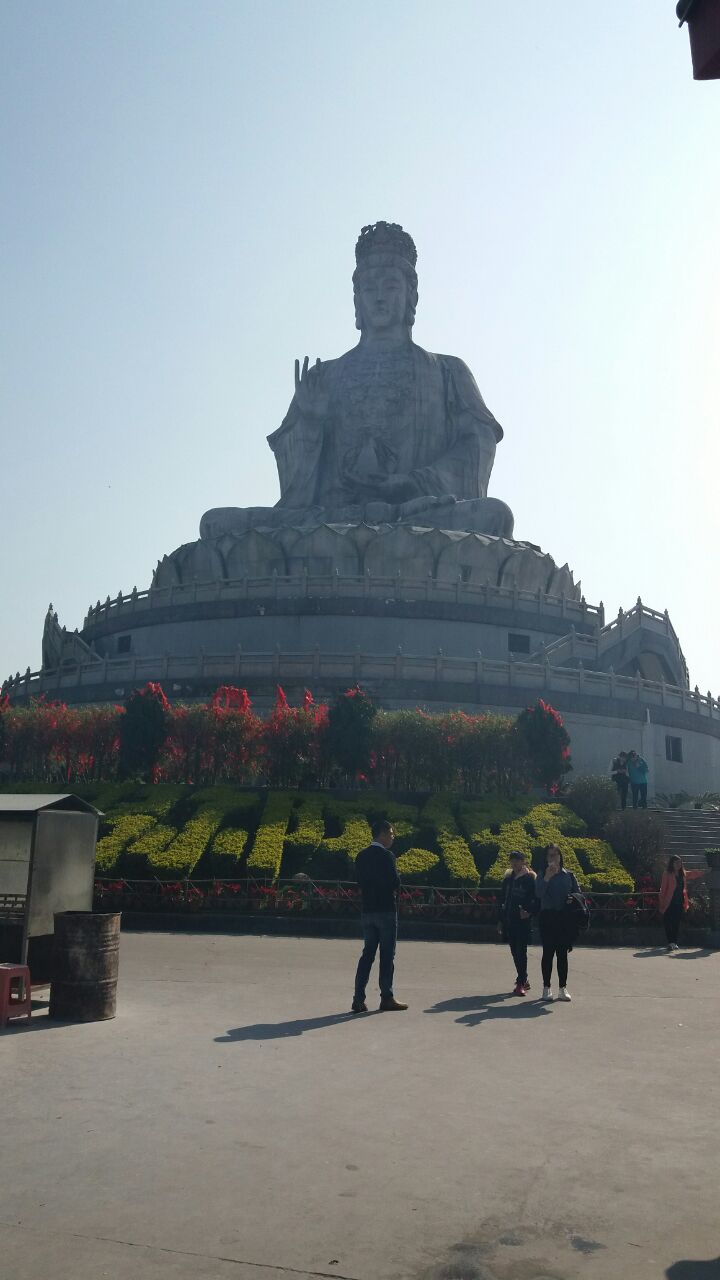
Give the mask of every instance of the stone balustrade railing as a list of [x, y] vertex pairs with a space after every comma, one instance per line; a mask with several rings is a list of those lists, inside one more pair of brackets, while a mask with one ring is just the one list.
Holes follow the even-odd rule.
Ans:
[[667, 637], [671, 642], [687, 681], [688, 670], [680, 644], [667, 612], [661, 613], [646, 606], [639, 600], [631, 610], [626, 611], [620, 610], [618, 615], [593, 635], [577, 632], [572, 624], [568, 634], [551, 642], [534, 654], [535, 658], [546, 657], [552, 661], [560, 661], [564, 658], [576, 658], [594, 661], [624, 638], [640, 628], [652, 631]]
[[688, 670], [677, 634], [672, 624], [667, 610], [661, 612], [648, 608], [639, 597], [633, 609], [625, 611], [621, 609], [616, 617], [602, 627], [600, 635], [600, 653], [621, 638], [642, 626], [647, 629], [666, 636], [672, 641], [683, 669], [687, 678]]
[[259, 681], [294, 681], [312, 686], [315, 681], [339, 686], [345, 683], [406, 682], [414, 686], [423, 681], [438, 686], [466, 686], [468, 702], [474, 700], [478, 689], [492, 687], [522, 690], [524, 696], [545, 696], [550, 692], [634, 702], [692, 712], [709, 719], [720, 719], [720, 702], [714, 696], [660, 682], [577, 668], [554, 667], [548, 662], [487, 659], [480, 654], [474, 659], [447, 656], [440, 653], [428, 658], [399, 652], [393, 655], [311, 653], [246, 653], [239, 649], [233, 654], [215, 655], [101, 658], [89, 663], [67, 665], [53, 671], [28, 672], [5, 681], [2, 691], [24, 700], [44, 694], [54, 697], [71, 694], [78, 689], [98, 690], [98, 699], [120, 698], [149, 680], [165, 682], [169, 693], [177, 693], [183, 682], [202, 680], [241, 685]]
[[136, 614], [161, 608], [223, 600], [288, 600], [306, 597], [319, 598], [370, 598], [383, 600], [448, 602], [480, 606], [509, 607], [539, 614], [562, 617], [574, 622], [604, 625], [604, 607], [566, 596], [547, 595], [543, 590], [528, 590], [457, 580], [395, 576], [350, 576], [337, 573], [326, 575], [301, 574], [289, 575], [275, 573], [270, 576], [232, 580], [218, 580], [149, 588], [108, 599], [89, 608], [83, 628], [117, 619], [119, 626], [126, 625], [129, 618]]

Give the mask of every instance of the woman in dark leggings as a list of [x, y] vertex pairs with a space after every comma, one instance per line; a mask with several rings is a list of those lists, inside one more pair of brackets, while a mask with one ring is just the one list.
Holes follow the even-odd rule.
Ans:
[[509, 867], [502, 884], [499, 911], [500, 920], [499, 931], [510, 948], [516, 971], [516, 982], [512, 995], [524, 997], [530, 989], [527, 966], [527, 948], [530, 940], [531, 918], [537, 909], [535, 888], [536, 874], [526, 863], [525, 853], [514, 850], [509, 853]]
[[685, 871], [682, 859], [678, 854], [670, 857], [667, 869], [663, 874], [659, 895], [659, 909], [663, 919], [667, 943], [667, 951], [671, 952], [679, 949], [678, 940], [680, 924], [684, 913], [688, 910], [689, 904], [687, 889], [687, 881], [703, 876], [703, 870]]
[[543, 1000], [550, 1001], [554, 999], [551, 988], [553, 960], [556, 960], [559, 986], [558, 1000], [568, 1002], [572, 999], [567, 988], [568, 966], [568, 954], [571, 944], [568, 918], [565, 909], [570, 894], [579, 892], [579, 887], [574, 874], [564, 869], [562, 853], [556, 844], [549, 844], [546, 850], [546, 870], [536, 879], [536, 892], [540, 902], [539, 928], [542, 945], [542, 956]]

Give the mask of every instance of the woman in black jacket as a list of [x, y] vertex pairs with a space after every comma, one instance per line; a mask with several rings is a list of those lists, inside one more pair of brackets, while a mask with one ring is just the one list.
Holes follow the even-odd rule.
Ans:
[[512, 995], [525, 996], [530, 989], [527, 967], [527, 948], [530, 940], [531, 918], [537, 909], [537, 899], [535, 886], [536, 874], [526, 863], [525, 855], [521, 851], [512, 850], [509, 855], [510, 865], [502, 883], [500, 903], [500, 922], [498, 928], [503, 938], [509, 945], [516, 968], [517, 978]]

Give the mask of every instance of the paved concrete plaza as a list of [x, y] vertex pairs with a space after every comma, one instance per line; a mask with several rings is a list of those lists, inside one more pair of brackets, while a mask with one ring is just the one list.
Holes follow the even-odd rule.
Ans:
[[[720, 1277], [718, 1089], [720, 953], [577, 949], [571, 957], [572, 1006], [510, 998], [511, 964], [502, 946], [400, 942], [396, 991], [412, 1005], [408, 1013], [347, 1016], [358, 945], [353, 941], [224, 936], [123, 934], [118, 1019], [109, 1023], [60, 1026], [39, 1009], [31, 1026], [0, 1034], [3, 1092], [0, 1161], [0, 1280], [260, 1280], [267, 1276], [329, 1276], [355, 1280], [566, 1280], [570, 1277], [705, 1280]], [[533, 996], [539, 993], [539, 955], [532, 954]]]

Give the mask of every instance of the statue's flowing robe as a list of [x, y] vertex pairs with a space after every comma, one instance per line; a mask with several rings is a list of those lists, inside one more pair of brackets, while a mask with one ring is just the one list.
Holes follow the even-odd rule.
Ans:
[[376, 352], [358, 346], [341, 357], [323, 364], [319, 374], [323, 391], [330, 397], [327, 417], [321, 421], [304, 418], [294, 397], [282, 425], [267, 439], [276, 457], [282, 496], [277, 506], [296, 508], [322, 507], [336, 509], [356, 503], [351, 481], [370, 457], [375, 464], [370, 470], [388, 477], [410, 477], [414, 496], [465, 499], [485, 498], [497, 442], [503, 437], [501, 427], [485, 405], [471, 372], [459, 358], [431, 353], [412, 343], [405, 348]]

